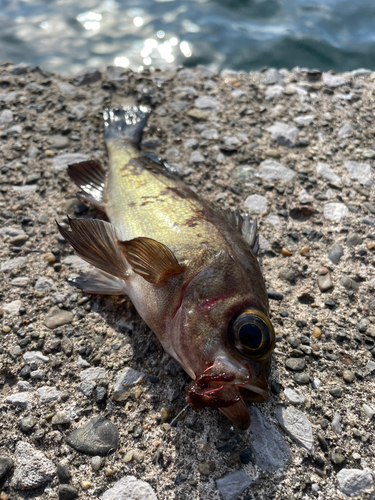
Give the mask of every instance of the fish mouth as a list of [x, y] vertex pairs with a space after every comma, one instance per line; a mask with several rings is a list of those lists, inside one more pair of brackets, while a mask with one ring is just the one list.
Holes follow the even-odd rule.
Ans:
[[256, 383], [250, 383], [251, 375], [250, 370], [221, 358], [208, 368], [200, 375], [188, 385], [186, 398], [187, 402], [196, 409], [207, 407], [217, 408], [237, 425], [241, 428], [246, 429], [250, 424], [250, 416], [245, 401], [254, 402], [263, 402], [268, 399], [269, 395], [268, 384], [257, 380]]

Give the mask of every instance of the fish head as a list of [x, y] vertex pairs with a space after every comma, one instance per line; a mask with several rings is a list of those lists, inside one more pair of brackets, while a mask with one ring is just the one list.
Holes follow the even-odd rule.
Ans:
[[217, 259], [191, 280], [186, 289], [183, 301], [178, 315], [178, 354], [180, 363], [193, 379], [187, 390], [187, 401], [195, 408], [211, 407], [218, 408], [230, 419], [241, 427], [246, 428], [251, 421], [245, 402], [264, 402], [269, 396], [269, 379], [272, 353], [275, 343], [275, 333], [268, 315], [268, 300], [262, 275], [255, 255], [251, 267], [252, 272], [249, 277], [249, 270], [235, 260], [226, 258]]

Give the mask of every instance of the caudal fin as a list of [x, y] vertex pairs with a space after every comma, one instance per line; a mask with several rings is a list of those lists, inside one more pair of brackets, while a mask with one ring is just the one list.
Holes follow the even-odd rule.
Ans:
[[114, 108], [107, 108], [103, 111], [103, 115], [105, 130], [105, 140], [107, 141], [111, 139], [121, 139], [138, 144], [141, 139], [143, 130], [150, 114], [150, 110], [145, 106], [124, 106], [126, 107], [116, 109]]

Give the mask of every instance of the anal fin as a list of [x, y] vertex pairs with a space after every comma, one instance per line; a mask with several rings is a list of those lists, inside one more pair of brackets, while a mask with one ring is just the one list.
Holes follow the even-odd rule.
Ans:
[[73, 279], [68, 279], [69, 284], [78, 288], [87, 293], [109, 295], [122, 295], [126, 294], [126, 288], [125, 281], [100, 270], [96, 269], [86, 274]]
[[69, 219], [71, 231], [65, 229], [57, 223], [58, 228], [61, 234], [73, 247], [77, 255], [94, 266], [109, 274], [116, 276], [125, 280], [128, 276], [127, 272], [128, 266], [123, 254], [117, 242], [118, 235], [115, 226], [107, 222], [96, 219]]
[[95, 206], [99, 209], [104, 210], [105, 202], [105, 194], [104, 190], [106, 177], [106, 172], [98, 160], [91, 160], [73, 164], [68, 166], [68, 174], [70, 177], [80, 189], [78, 196], [85, 201]]

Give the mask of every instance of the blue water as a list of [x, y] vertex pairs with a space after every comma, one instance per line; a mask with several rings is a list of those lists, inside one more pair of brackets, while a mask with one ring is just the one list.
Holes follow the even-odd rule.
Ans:
[[76, 72], [86, 66], [102, 68], [114, 64], [137, 69], [141, 67], [189, 66], [203, 64], [216, 71], [226, 68], [246, 71], [265, 67], [290, 68], [297, 66], [327, 70], [343, 71], [363, 67], [375, 70], [375, 0], [158, 0], [0, 0], [0, 60], [36, 64], [46, 69], [63, 73]]

